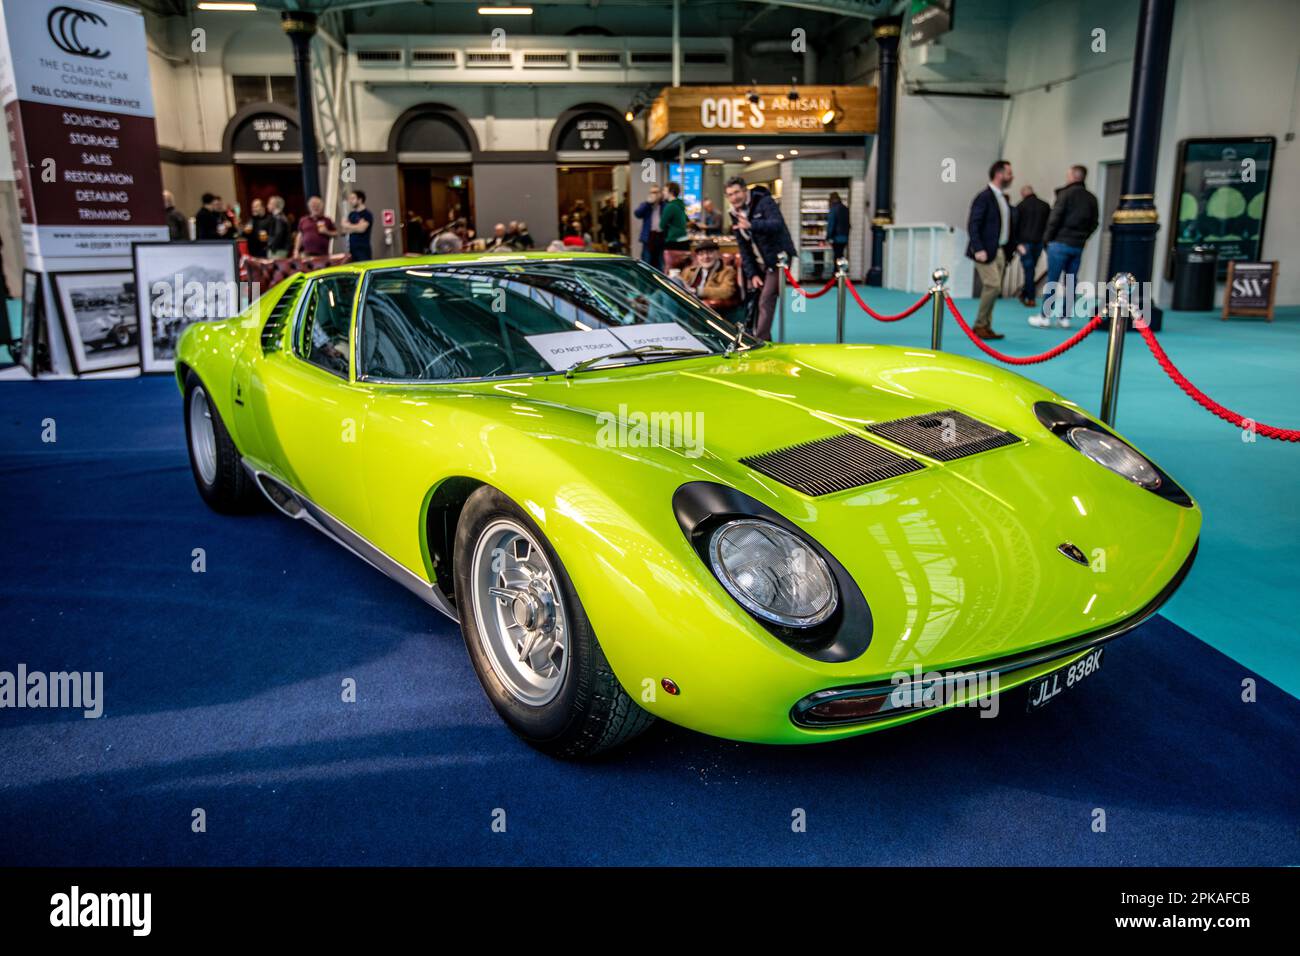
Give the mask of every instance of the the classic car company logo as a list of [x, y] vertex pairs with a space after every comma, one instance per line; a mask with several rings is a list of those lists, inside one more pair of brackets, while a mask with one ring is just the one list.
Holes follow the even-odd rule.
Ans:
[[1071, 542], [1065, 542], [1057, 546], [1057, 550], [1066, 557], [1075, 562], [1086, 567], [1091, 564], [1083, 551]]
[[87, 45], [80, 37], [78, 31], [80, 26], [86, 23], [99, 26], [107, 26], [106, 21], [96, 13], [65, 6], [52, 8], [47, 18], [47, 28], [51, 39], [58, 48], [68, 54], [102, 60], [110, 55], [110, 51]]

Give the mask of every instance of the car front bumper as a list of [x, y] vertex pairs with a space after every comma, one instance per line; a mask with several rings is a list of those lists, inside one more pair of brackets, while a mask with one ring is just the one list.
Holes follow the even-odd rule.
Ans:
[[1090, 633], [993, 660], [983, 661], [948, 670], [938, 669], [910, 676], [903, 671], [889, 681], [830, 688], [809, 694], [796, 702], [790, 711], [790, 721], [804, 732], [831, 731], [840, 737], [846, 729], [862, 732], [889, 727], [938, 711], [961, 706], [971, 706], [1079, 660], [1095, 648], [1130, 632], [1152, 616], [1175, 592], [1190, 571], [1198, 550], [1197, 542], [1174, 577], [1148, 604], [1131, 616]]

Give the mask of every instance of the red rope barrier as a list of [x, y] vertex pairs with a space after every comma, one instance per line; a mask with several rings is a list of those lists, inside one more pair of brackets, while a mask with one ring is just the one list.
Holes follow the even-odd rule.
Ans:
[[795, 278], [789, 269], [786, 267], [785, 272], [787, 283], [798, 293], [809, 299], [815, 299], [827, 293], [836, 284], [836, 277], [832, 276], [821, 289], [815, 292], [810, 292], [804, 289]]
[[1075, 346], [1100, 326], [1103, 321], [1102, 316], [1095, 316], [1073, 336], [1048, 351], [1037, 355], [1021, 357], [1007, 355], [992, 348], [976, 336], [957, 309], [951, 297], [945, 294], [945, 301], [948, 309], [958, 324], [971, 340], [984, 352], [997, 360], [1014, 365], [1027, 365], [1040, 363], [1056, 357]]
[[847, 286], [853, 298], [862, 309], [873, 318], [879, 321], [886, 322], [898, 321], [915, 313], [929, 300], [929, 293], [924, 294], [915, 304], [902, 312], [891, 316], [883, 315], [876, 312], [864, 302], [853, 283], [847, 281]]
[[[887, 322], [897, 321], [912, 315], [924, 305], [929, 297], [928, 293], [924, 295], [913, 305], [906, 310], [895, 315], [883, 315], [874, 311], [863, 300], [852, 282], [845, 279], [848, 289], [859, 306], [872, 317], [880, 321]], [[809, 292], [803, 289], [787, 267], [785, 273], [787, 282], [795, 291], [809, 299], [817, 298], [829, 291], [836, 284], [836, 277], [832, 277], [821, 289], [815, 292]]]
[[1247, 428], [1265, 437], [1283, 441], [1300, 442], [1300, 429], [1285, 429], [1256, 422], [1245, 418], [1221, 405], [1196, 388], [1172, 363], [1145, 321], [1135, 321], [1134, 326], [1140, 334], [1160, 366], [1188, 396], [1213, 414], [1241, 428]]

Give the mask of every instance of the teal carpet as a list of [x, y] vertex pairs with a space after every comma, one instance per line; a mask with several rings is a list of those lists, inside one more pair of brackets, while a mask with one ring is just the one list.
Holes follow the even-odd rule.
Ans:
[[[1119, 431], [1159, 462], [1196, 498], [1206, 514], [1200, 551], [1191, 575], [1162, 614], [1222, 652], [1300, 697], [1300, 627], [1296, 623], [1296, 593], [1300, 583], [1300, 444], [1259, 439], [1243, 443], [1241, 431], [1207, 412], [1180, 391], [1155, 362], [1141, 338], [1131, 333], [1126, 342], [1116, 425]], [[1175, 365], [1206, 394], [1243, 416], [1283, 428], [1300, 428], [1300, 306], [1279, 308], [1273, 324], [1261, 319], [1220, 320], [1218, 313], [1166, 312], [1159, 340]], [[1075, 348], [1046, 363], [1013, 369], [1096, 412], [1099, 407], [1105, 348], [1105, 331], [1093, 334]], [[846, 341], [929, 347], [930, 308], [896, 323], [880, 323], [861, 312], [850, 296], [846, 306]], [[992, 344], [1005, 354], [1021, 356], [1044, 352], [1072, 333], [1056, 329], [1035, 329], [1026, 323], [1029, 310], [1007, 298], [996, 305], [994, 327], [1007, 337]], [[806, 312], [787, 311], [787, 340], [825, 343], [835, 339], [835, 297], [833, 293], [807, 302]], [[861, 288], [864, 300], [879, 313], [897, 313], [916, 300], [916, 294]], [[944, 350], [989, 361], [949, 317], [944, 321]], [[973, 324], [976, 302], [965, 298], [956, 303], [967, 322]]]

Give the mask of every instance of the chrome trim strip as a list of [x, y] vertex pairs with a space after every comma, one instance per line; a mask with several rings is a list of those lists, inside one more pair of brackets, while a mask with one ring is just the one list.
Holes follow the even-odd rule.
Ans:
[[[293, 519], [303, 521], [366, 562], [452, 620], [458, 622], [458, 613], [437, 585], [427, 582], [393, 559], [341, 521], [275, 476], [244, 461], [243, 465], [268, 501], [281, 513]], [[275, 499], [268, 490], [265, 482], [272, 483], [298, 505], [299, 510], [294, 512]]]

